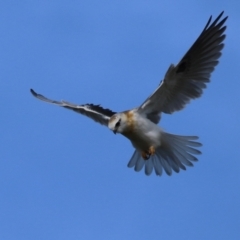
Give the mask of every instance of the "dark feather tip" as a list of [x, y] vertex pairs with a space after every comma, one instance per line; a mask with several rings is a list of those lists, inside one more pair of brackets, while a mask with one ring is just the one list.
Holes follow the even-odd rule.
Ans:
[[37, 93], [32, 89], [30, 89], [31, 94], [36, 97], [37, 95]]

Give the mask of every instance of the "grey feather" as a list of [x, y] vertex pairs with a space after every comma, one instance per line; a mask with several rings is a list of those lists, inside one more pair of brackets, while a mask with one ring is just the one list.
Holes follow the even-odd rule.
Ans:
[[212, 18], [211, 16], [204, 29], [193, 45], [187, 52], [179, 63], [175, 66], [171, 64], [163, 80], [155, 91], [138, 109], [139, 113], [145, 114], [150, 120], [156, 123], [157, 119], [161, 112], [167, 113], [169, 114], [182, 109], [191, 100], [201, 96], [205, 87], [206, 89], [206, 83], [210, 81], [211, 74], [216, 66], [221, 55], [221, 51], [224, 46], [223, 42], [225, 38], [225, 34], [226, 26], [224, 26], [227, 17], [222, 19], [223, 12], [211, 23]]
[[145, 165], [145, 174], [150, 175], [154, 169], [156, 175], [161, 176], [162, 173], [163, 168], [167, 175], [171, 175], [173, 171], [178, 173], [181, 169], [186, 171], [186, 166], [189, 167], [193, 166], [192, 162], [196, 162], [198, 159], [193, 155], [197, 155], [201, 153], [201, 152], [195, 148], [201, 147], [201, 143], [197, 142], [198, 137], [194, 136], [183, 136], [175, 135], [163, 132], [161, 137], [162, 143], [160, 147], [156, 149], [155, 155], [151, 156], [148, 160], [143, 160], [139, 151], [136, 149], [130, 160], [127, 167], [134, 167], [134, 171], [140, 172]]

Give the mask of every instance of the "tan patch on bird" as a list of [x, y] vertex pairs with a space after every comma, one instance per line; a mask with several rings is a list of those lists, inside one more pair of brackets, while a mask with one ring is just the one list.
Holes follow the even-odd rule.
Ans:
[[134, 130], [135, 123], [134, 122], [134, 117], [133, 119], [134, 113], [131, 111], [125, 111], [127, 112], [123, 112], [126, 114], [127, 118], [127, 124], [129, 128], [128, 130], [129, 132], [133, 132]]
[[150, 155], [154, 155], [155, 153], [155, 147], [151, 146], [150, 147], [148, 151]]
[[145, 151], [141, 152], [141, 155], [144, 160], [148, 160], [151, 156], [155, 154], [155, 147], [151, 146], [150, 146], [148, 150], [149, 151]]

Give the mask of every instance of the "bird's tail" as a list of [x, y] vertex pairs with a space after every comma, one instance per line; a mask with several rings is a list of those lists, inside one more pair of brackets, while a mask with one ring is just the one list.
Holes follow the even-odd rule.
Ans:
[[186, 166], [193, 166], [192, 162], [196, 162], [198, 159], [194, 156], [202, 153], [195, 148], [203, 145], [195, 140], [199, 138], [195, 136], [183, 136], [175, 135], [164, 132], [162, 132], [161, 139], [161, 147], [157, 148], [155, 154], [151, 156], [148, 160], [144, 160], [141, 155], [141, 153], [137, 150], [134, 152], [128, 164], [128, 167], [134, 167], [134, 170], [138, 172], [145, 166], [145, 174], [150, 175], [154, 168], [156, 175], [162, 176], [162, 169], [164, 169], [167, 175], [172, 175], [172, 170], [178, 173], [181, 169], [186, 170]]

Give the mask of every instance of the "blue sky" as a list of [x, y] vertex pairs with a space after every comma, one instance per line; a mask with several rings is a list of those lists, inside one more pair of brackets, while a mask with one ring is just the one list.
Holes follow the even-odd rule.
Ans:
[[[139, 239], [240, 239], [240, 176], [239, 124], [240, 120], [239, 70], [240, 66], [239, 35], [240, 17], [240, 1], [158, 1], [154, 0], [126, 1], [73, 1], [13, 1], [0, 1], [0, 90], [1, 109], [0, 194], [0, 240], [52, 239]], [[202, 31], [210, 15], [217, 16], [223, 9], [228, 16], [226, 45], [219, 63], [211, 78], [211, 82], [201, 98], [193, 101], [181, 112], [162, 116], [161, 125], [168, 132], [184, 135], [198, 135], [203, 144], [201, 156], [195, 166], [170, 177], [165, 174], [161, 177], [157, 177], [153, 174], [149, 177], [145, 176], [143, 171], [138, 174], [126, 166], [134, 150], [129, 141], [120, 135], [115, 135], [106, 128], [81, 115], [39, 101], [30, 96], [29, 88], [57, 100], [63, 99], [75, 103], [95, 103], [116, 111], [121, 111], [138, 106], [150, 95], [157, 86], [171, 63], [177, 63]]]

